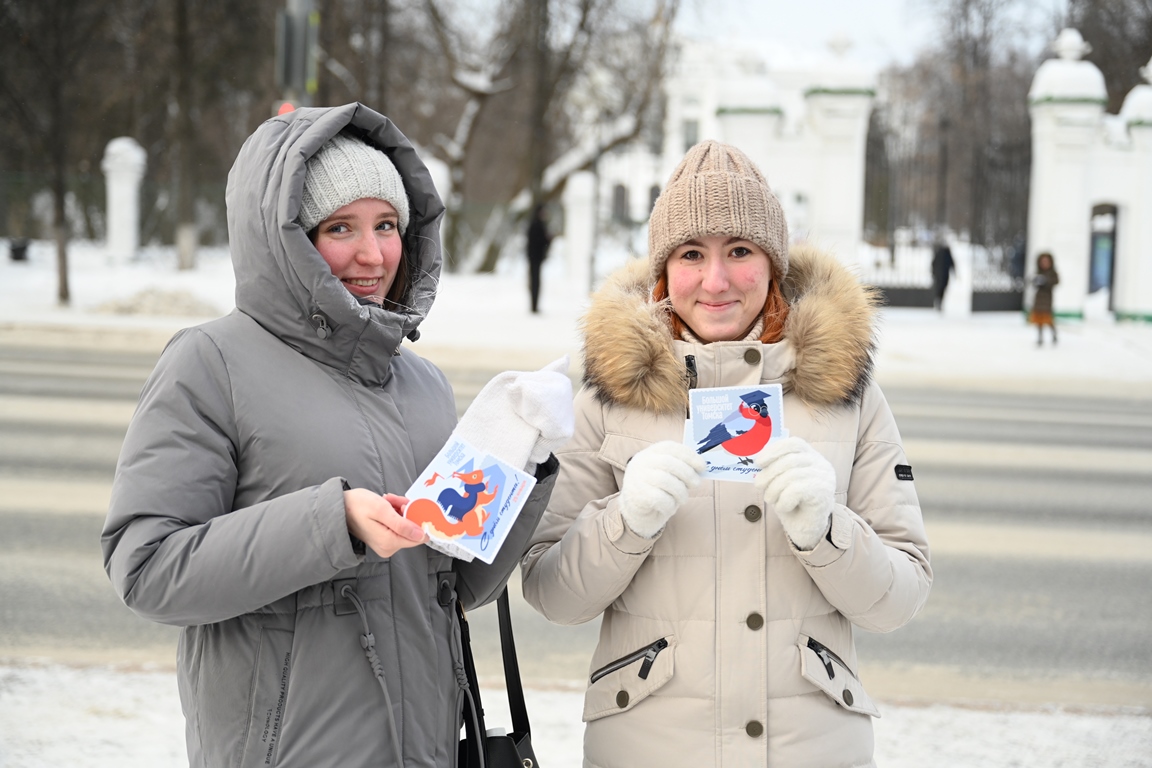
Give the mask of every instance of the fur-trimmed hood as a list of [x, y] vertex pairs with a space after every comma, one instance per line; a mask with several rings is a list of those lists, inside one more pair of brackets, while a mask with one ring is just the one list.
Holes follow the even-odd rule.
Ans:
[[[790, 307], [782, 343], [792, 344], [795, 363], [784, 385], [805, 402], [816, 407], [858, 402], [872, 375], [875, 317], [879, 298], [831, 255], [806, 244], [790, 247], [788, 275], [780, 288]], [[669, 303], [652, 301], [647, 261], [637, 260], [614, 274], [595, 295], [583, 319], [585, 382], [602, 402], [656, 412], [682, 411], [688, 402], [684, 363], [675, 350], [668, 319]]]

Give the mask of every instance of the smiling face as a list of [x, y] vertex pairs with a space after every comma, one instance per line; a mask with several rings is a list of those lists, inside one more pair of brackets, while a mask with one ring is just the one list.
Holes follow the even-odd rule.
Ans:
[[402, 243], [398, 228], [398, 215], [391, 203], [371, 198], [363, 198], [340, 208], [316, 226], [314, 244], [334, 274], [355, 297], [362, 298], [377, 298], [382, 302], [394, 282], [402, 257]]
[[699, 339], [706, 342], [739, 340], [745, 337], [764, 308], [772, 275], [769, 257], [762, 248], [748, 240], [720, 235], [699, 237], [680, 245], [671, 252], [666, 265], [668, 295], [675, 312]]

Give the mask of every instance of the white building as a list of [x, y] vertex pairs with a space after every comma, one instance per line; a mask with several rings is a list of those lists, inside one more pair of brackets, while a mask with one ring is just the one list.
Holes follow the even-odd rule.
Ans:
[[846, 57], [847, 43], [831, 45], [829, 51], [801, 56], [725, 41], [684, 41], [665, 88], [666, 105], [662, 147], [636, 146], [603, 159], [600, 169], [602, 207], [610, 219], [645, 223], [655, 197], [688, 148], [702, 139], [716, 139], [738, 146], [761, 168], [785, 210], [793, 240], [808, 239], [834, 252], [845, 262], [854, 262], [862, 233], [866, 134], [875, 85], [874, 71]]
[[[1138, 85], [1127, 96], [1119, 115], [1105, 115], [1106, 91], [1103, 76], [1094, 65], [1080, 58], [1090, 49], [1076, 30], [1063, 29], [1052, 47], [1059, 57], [1045, 62], [1038, 68], [1029, 94], [1033, 139], [1028, 235], [1028, 270], [1033, 273], [1037, 254], [1051, 252], [1061, 281], [1054, 293], [1054, 309], [1060, 315], [1078, 317], [1113, 314], [1116, 318], [1152, 321], [1152, 85]], [[1152, 63], [1141, 71], [1147, 80], [1152, 78]]]

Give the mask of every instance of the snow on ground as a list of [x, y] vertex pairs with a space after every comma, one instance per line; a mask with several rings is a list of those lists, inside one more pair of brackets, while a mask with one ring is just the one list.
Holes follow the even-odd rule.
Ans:
[[[86, 668], [31, 664], [0, 667], [0, 768], [39, 768], [49, 766], [96, 768], [174, 768], [187, 765], [181, 712], [172, 671], [124, 670], [108, 667]], [[1145, 714], [1117, 712], [1072, 712], [1054, 708], [1034, 710], [966, 709], [949, 706], [912, 706], [881, 703], [882, 717], [875, 721], [877, 764], [883, 768], [1002, 768], [1032, 766], [1051, 768], [1138, 768], [1152, 765], [1152, 718]], [[529, 689], [525, 692], [537, 756], [546, 768], [580, 768], [582, 725], [582, 694], [573, 691]], [[487, 725], [509, 727], [510, 719], [501, 689], [484, 689]]]
[[[1037, 348], [1035, 331], [1019, 313], [977, 313], [967, 318], [946, 317], [930, 309], [889, 308], [881, 314], [877, 376], [883, 385], [914, 384], [971, 388], [1076, 392], [1086, 386], [1103, 394], [1152, 395], [1152, 324], [1059, 321], [1060, 343]], [[226, 249], [202, 249], [196, 270], [177, 271], [172, 249], [146, 249], [136, 262], [111, 265], [98, 245], [74, 243], [70, 253], [71, 307], [57, 307], [54, 245], [36, 240], [29, 250], [29, 262], [0, 261], [0, 323], [172, 331], [226, 312], [233, 307], [234, 278]], [[577, 321], [586, 304], [586, 290], [567, 274], [562, 259], [550, 259], [545, 265], [540, 315], [530, 315], [524, 264], [504, 265], [498, 275], [443, 275], [439, 297], [421, 328], [422, 337], [414, 349], [443, 365], [461, 365], [477, 358], [489, 366], [514, 368], [547, 363], [562, 353], [571, 353], [574, 365], [579, 363]], [[117, 310], [131, 309], [162, 314], [121, 314]], [[612, 265], [601, 263], [601, 273]]]
[[[877, 373], [881, 383], [1029, 391], [1081, 391], [1084, 386], [1105, 394], [1152, 397], [1152, 325], [1062, 322], [1059, 347], [1035, 348], [1035, 333], [1017, 313], [997, 313], [952, 320], [929, 310], [888, 309], [883, 312]], [[50, 664], [33, 660], [10, 660], [0, 667], [0, 768], [35, 768], [62, 765], [96, 768], [159, 768], [184, 765], [183, 724], [172, 670]], [[878, 764], [884, 768], [1051, 766], [1114, 768], [1152, 766], [1152, 714], [1141, 710], [979, 709], [950, 706], [915, 706], [887, 701], [876, 727]], [[28, 262], [0, 261], [0, 324], [124, 331], [136, 329], [169, 332], [231, 310], [234, 282], [226, 251], [205, 248], [195, 271], [178, 272], [171, 250], [149, 249], [131, 264], [111, 265], [98, 247], [77, 242], [70, 251], [72, 307], [57, 308], [53, 246], [35, 241]], [[541, 315], [530, 315], [523, 266], [514, 264], [491, 276], [446, 275], [416, 350], [444, 365], [480, 360], [497, 367], [537, 366], [568, 352], [578, 364], [577, 322], [586, 293], [565, 274], [563, 262], [550, 259], [545, 270]], [[580, 692], [530, 688], [527, 693], [538, 756], [547, 768], [579, 766], [582, 734]], [[501, 695], [495, 691], [485, 696], [490, 725], [508, 725]], [[118, 314], [125, 309], [174, 314]]]

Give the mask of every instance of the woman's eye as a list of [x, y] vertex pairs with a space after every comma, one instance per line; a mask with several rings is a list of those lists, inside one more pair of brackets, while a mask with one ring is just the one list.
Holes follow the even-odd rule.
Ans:
[[325, 228], [325, 232], [332, 234], [339, 234], [348, 230], [347, 225], [341, 222], [337, 222], [332, 224]]
[[396, 228], [396, 222], [389, 220], [380, 222], [375, 229], [382, 231], [388, 231]]
[[702, 258], [700, 252], [695, 250], [684, 251], [680, 256], [680, 258], [686, 260], [696, 260]]
[[749, 248], [741, 246], [734, 247], [731, 252], [731, 256], [740, 257], [746, 256], [751, 254], [751, 250]]

